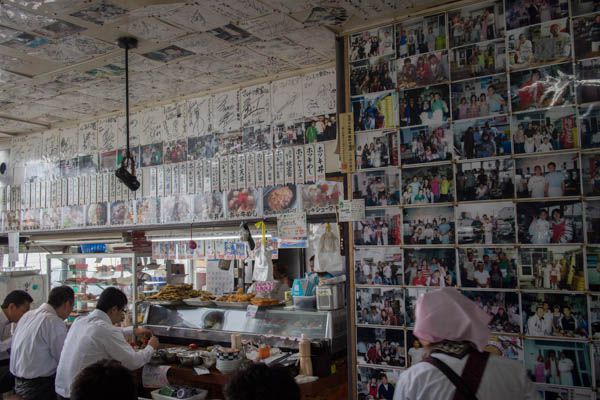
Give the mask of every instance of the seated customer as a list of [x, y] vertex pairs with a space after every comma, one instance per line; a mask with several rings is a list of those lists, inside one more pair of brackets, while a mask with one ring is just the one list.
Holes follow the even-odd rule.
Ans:
[[71, 400], [137, 400], [137, 388], [132, 373], [118, 362], [113, 360], [102, 360], [83, 369], [75, 379], [71, 388]]
[[300, 391], [299, 387], [292, 376], [286, 369], [275, 367], [269, 367], [263, 364], [254, 364], [247, 368], [239, 371], [233, 375], [229, 382], [224, 389], [225, 400], [278, 400], [284, 398], [287, 400], [300, 400]]

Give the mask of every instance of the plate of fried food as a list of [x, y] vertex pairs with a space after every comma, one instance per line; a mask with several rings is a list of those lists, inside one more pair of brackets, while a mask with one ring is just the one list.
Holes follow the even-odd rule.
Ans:
[[259, 307], [272, 307], [281, 305], [283, 303], [279, 300], [270, 298], [261, 298], [255, 297], [250, 300], [252, 305], [255, 305]]
[[214, 300], [217, 297], [210, 292], [206, 291], [199, 291], [200, 295], [196, 297], [192, 298], [183, 299], [183, 301], [186, 305], [198, 307], [205, 307], [209, 306], [214, 305]]
[[178, 305], [183, 304], [184, 299], [200, 297], [202, 292], [193, 289], [192, 285], [186, 284], [175, 285], [171, 284], [167, 284], [156, 294], [146, 297], [145, 300], [158, 305]]
[[243, 292], [243, 289], [239, 288], [236, 292], [222, 295], [215, 300], [215, 304], [221, 307], [240, 308], [244, 308], [251, 304], [250, 302], [256, 295], [252, 293], [247, 294]]

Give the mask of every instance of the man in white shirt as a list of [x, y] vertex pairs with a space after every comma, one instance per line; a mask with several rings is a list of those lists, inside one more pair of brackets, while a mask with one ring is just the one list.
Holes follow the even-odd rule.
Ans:
[[74, 292], [68, 285], [52, 288], [47, 303], [42, 304], [39, 308], [24, 315], [20, 321], [14, 333], [11, 354], [10, 371], [15, 377], [15, 392], [22, 400], [54, 400], [56, 397], [54, 389], [54, 384], [56, 371], [65, 339], [67, 335], [67, 328], [64, 321], [72, 311], [74, 303]]
[[8, 294], [1, 305], [0, 320], [0, 332], [1, 336], [0, 347], [0, 393], [5, 393], [14, 389], [14, 378], [10, 371], [9, 365], [10, 363], [10, 356], [9, 352], [12, 344], [12, 334], [15, 325], [25, 313], [29, 311], [33, 298], [27, 292], [20, 290], [15, 290]]
[[[109, 287], [103, 291], [98, 300], [96, 310], [84, 317], [77, 319], [71, 327], [66, 338], [57, 371], [55, 388], [59, 398], [66, 399], [70, 398], [72, 385], [75, 378], [84, 368], [101, 360], [116, 360], [129, 370], [139, 369], [149, 361], [158, 345], [158, 338], [152, 337], [149, 341], [148, 346], [139, 352], [134, 350], [125, 339], [125, 334], [134, 333], [131, 329], [115, 328], [114, 324], [120, 323], [123, 319], [127, 303], [127, 296], [117, 288]], [[150, 332], [143, 328], [138, 328], [135, 333], [139, 335]]]
[[544, 310], [542, 306], [538, 306], [535, 314], [529, 317], [527, 324], [527, 333], [531, 336], [546, 336], [552, 333], [547, 329], [551, 327], [551, 318], [549, 321], [544, 315]]
[[474, 279], [477, 285], [477, 287], [484, 288], [488, 288], [490, 284], [490, 276], [489, 272], [484, 269], [484, 265], [482, 261], [477, 262], [477, 269], [474, 273]]

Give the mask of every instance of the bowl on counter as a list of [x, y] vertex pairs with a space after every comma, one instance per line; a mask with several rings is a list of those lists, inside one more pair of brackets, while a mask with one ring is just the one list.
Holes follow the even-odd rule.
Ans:
[[161, 349], [162, 351], [163, 359], [166, 363], [170, 364], [174, 364], [179, 362], [178, 354], [188, 351], [184, 348], [180, 348], [174, 347], [173, 348], [169, 348]]
[[181, 365], [185, 367], [192, 367], [200, 365], [203, 363], [203, 359], [201, 357], [199, 352], [195, 351], [186, 351], [178, 354], [178, 358]]

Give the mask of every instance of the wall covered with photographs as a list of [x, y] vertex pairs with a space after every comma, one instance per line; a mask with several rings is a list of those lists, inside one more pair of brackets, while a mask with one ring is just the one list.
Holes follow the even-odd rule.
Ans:
[[507, 0], [482, 2], [348, 35], [349, 90], [354, 122], [357, 169], [351, 177], [353, 199], [365, 199], [366, 219], [354, 222], [355, 346], [355, 380], [358, 399], [391, 399], [395, 383], [403, 370], [422, 359], [423, 348], [413, 334], [416, 297], [434, 287], [455, 286], [491, 315], [490, 351], [523, 363], [531, 379], [539, 386], [539, 399], [573, 398], [592, 399], [600, 382], [600, 308], [600, 234], [597, 228], [600, 217], [600, 96], [597, 82], [600, 72], [600, 28], [600, 4], [593, 0]]
[[326, 156], [335, 146], [337, 135], [335, 69], [327, 68], [284, 79], [139, 111], [131, 115], [131, 151], [135, 158], [142, 187], [136, 192], [131, 192], [113, 175], [125, 155], [125, 117], [121, 116], [87, 122], [75, 127], [16, 137], [12, 140], [10, 163], [14, 184], [0, 191], [3, 231], [44, 231], [119, 226], [171, 224], [259, 218], [300, 211], [310, 214], [333, 213], [344, 192], [341, 182], [326, 182], [327, 163]]

